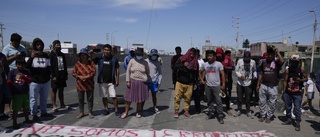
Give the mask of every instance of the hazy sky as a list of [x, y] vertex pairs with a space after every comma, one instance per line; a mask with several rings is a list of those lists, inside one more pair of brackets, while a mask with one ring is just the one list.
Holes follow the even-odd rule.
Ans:
[[[32, 41], [35, 37], [39, 37], [44, 41], [47, 48], [56, 38], [62, 41], [70, 41], [77, 44], [80, 49], [88, 44], [99, 43], [112, 43], [126, 48], [128, 41], [129, 47], [133, 43], [143, 44], [149, 48], [156, 48], [160, 50], [170, 51], [174, 51], [174, 47], [178, 45], [183, 48], [183, 53], [192, 46], [196, 47], [200, 47], [204, 45], [206, 39], [210, 39], [213, 45], [236, 46], [236, 38], [237, 26], [239, 33], [239, 47], [241, 47], [243, 39], [249, 39], [250, 43], [259, 42], [280, 42], [283, 38], [287, 38], [289, 43], [294, 43], [297, 41], [301, 44], [312, 44], [313, 38], [313, 25], [315, 17], [314, 13], [310, 13], [309, 10], [313, 9], [319, 19], [320, 11], [320, 0], [1, 0], [0, 9], [0, 20], [4, 25], [4, 45], [10, 43], [10, 35], [15, 32], [19, 33], [25, 41]], [[317, 39], [319, 39], [319, 34], [317, 31]]]

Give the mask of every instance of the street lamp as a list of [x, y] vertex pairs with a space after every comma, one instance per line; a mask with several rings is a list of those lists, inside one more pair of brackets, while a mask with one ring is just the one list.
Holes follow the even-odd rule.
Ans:
[[315, 10], [311, 10], [308, 12], [313, 12], [315, 17], [314, 23], [314, 27], [313, 42], [312, 55], [311, 59], [311, 63], [310, 72], [314, 71], [313, 70], [314, 53], [315, 48], [316, 34], [317, 22], [317, 18]]
[[127, 37], [127, 50], [129, 50], [128, 45], [128, 39], [133, 37]]
[[113, 31], [111, 34], [111, 45], [113, 45], [113, 33], [117, 32], [118, 31]]

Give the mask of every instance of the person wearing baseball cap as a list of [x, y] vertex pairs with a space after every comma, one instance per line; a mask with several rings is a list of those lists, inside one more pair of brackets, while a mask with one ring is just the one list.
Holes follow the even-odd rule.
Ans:
[[125, 57], [124, 62], [124, 66], [125, 70], [127, 70], [127, 66], [130, 60], [136, 56], [135, 52], [136, 50], [136, 48], [135, 47], [131, 47], [128, 52], [128, 55]]

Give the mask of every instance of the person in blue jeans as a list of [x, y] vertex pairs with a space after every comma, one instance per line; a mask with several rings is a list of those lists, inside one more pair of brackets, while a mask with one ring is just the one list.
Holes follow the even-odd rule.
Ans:
[[281, 124], [286, 125], [290, 125], [292, 122], [291, 116], [292, 102], [294, 106], [294, 110], [293, 112], [295, 116], [295, 129], [296, 131], [300, 131], [301, 113], [302, 93], [303, 82], [307, 81], [307, 76], [305, 70], [298, 64], [300, 64], [299, 55], [292, 55], [289, 62], [289, 68], [286, 69], [284, 83], [284, 96], [283, 94], [285, 104], [286, 112], [286, 117], [287, 119]]
[[41, 115], [39, 115], [43, 118], [48, 117], [52, 117], [52, 115], [48, 113], [47, 112], [47, 101], [49, 90], [50, 78], [51, 74], [50, 72], [51, 68], [49, 55], [44, 52], [43, 51], [44, 47], [44, 43], [43, 42], [40, 38], [35, 38], [32, 43], [33, 49], [30, 57], [27, 58], [26, 68], [30, 69], [32, 82], [30, 84], [30, 108], [31, 114], [33, 117], [32, 121], [39, 121], [40, 119], [37, 114], [38, 112], [38, 96], [40, 96], [40, 105]]

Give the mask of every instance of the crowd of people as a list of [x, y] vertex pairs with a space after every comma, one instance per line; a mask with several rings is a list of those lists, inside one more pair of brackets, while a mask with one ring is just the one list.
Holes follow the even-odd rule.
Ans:
[[[270, 45], [265, 53], [257, 61], [252, 57], [250, 51], [245, 51], [242, 58], [236, 60], [236, 64], [230, 57], [231, 53], [230, 49], [224, 52], [222, 48], [217, 48], [216, 51], [212, 50], [205, 51], [205, 56], [202, 60], [196, 48], [190, 48], [183, 56], [181, 47], [175, 47], [176, 55], [171, 58], [172, 79], [174, 86], [175, 94], [174, 117], [178, 119], [179, 115], [180, 102], [183, 97], [184, 101], [184, 115], [191, 118], [189, 111], [191, 98], [193, 98], [195, 106], [195, 113], [200, 113], [206, 111], [207, 115], [206, 119], [211, 119], [216, 116], [219, 123], [224, 124], [224, 118], [222, 102], [226, 103], [226, 113], [231, 116], [237, 117], [244, 113], [250, 118], [254, 118], [251, 108], [251, 104], [259, 106], [258, 121], [261, 122], [270, 123], [273, 121], [279, 92], [278, 89], [279, 82], [283, 81], [283, 93], [281, 96], [285, 104], [286, 119], [281, 123], [285, 125], [293, 124], [296, 131], [300, 131], [301, 113], [302, 107], [308, 104], [310, 109], [313, 109], [312, 100], [314, 97], [315, 87], [320, 91], [320, 69], [317, 75], [312, 71], [308, 77], [305, 70], [300, 63], [300, 58], [298, 54], [292, 54], [282, 74], [281, 71], [285, 62], [279, 51], [274, 46]], [[237, 108], [234, 115], [230, 109], [231, 99], [231, 93], [233, 81], [232, 76], [232, 71], [235, 71], [236, 82]], [[203, 90], [205, 94], [208, 108], [204, 110], [199, 106], [199, 100], [203, 100]], [[307, 96], [306, 100], [302, 102], [303, 95]], [[244, 111], [242, 109], [242, 103], [246, 106]]]
[[[249, 118], [254, 118], [251, 108], [251, 101], [260, 108], [258, 121], [268, 123], [273, 120], [276, 107], [279, 81], [283, 78], [283, 93], [282, 98], [285, 103], [286, 118], [281, 124], [286, 125], [294, 123], [296, 131], [300, 131], [301, 113], [302, 107], [308, 104], [310, 109], [313, 109], [312, 102], [314, 95], [315, 87], [320, 91], [320, 69], [316, 75], [313, 71], [308, 77], [305, 70], [301, 65], [299, 55], [292, 55], [283, 73], [279, 73], [285, 61], [277, 48], [270, 46], [259, 60], [253, 60], [250, 51], [245, 51], [242, 58], [235, 61], [231, 59], [231, 51], [220, 48], [205, 51], [205, 58], [201, 57], [199, 49], [193, 48], [188, 49], [184, 55], [180, 46], [175, 48], [176, 54], [171, 58], [172, 80], [174, 87], [174, 118], [179, 118], [180, 112], [180, 103], [183, 99], [183, 115], [191, 119], [190, 108], [191, 101], [194, 100], [196, 114], [204, 112], [200, 104], [201, 100], [207, 100], [207, 120], [217, 117], [219, 124], [224, 124], [223, 101], [226, 105], [226, 115], [237, 117], [244, 113]], [[25, 123], [37, 122], [46, 117], [53, 117], [53, 115], [47, 112], [47, 100], [51, 86], [52, 112], [58, 111], [57, 94], [60, 104], [59, 108], [66, 109], [70, 108], [64, 103], [64, 89], [67, 85], [68, 76], [67, 65], [65, 55], [61, 51], [61, 44], [59, 40], [52, 41], [52, 52], [44, 52], [44, 42], [39, 38], [35, 38], [32, 43], [32, 49], [29, 54], [21, 43], [22, 36], [14, 32], [11, 36], [11, 43], [5, 46], [0, 55], [0, 118], [9, 118], [8, 114], [12, 113], [13, 128], [18, 130], [19, 126], [17, 120], [18, 112], [22, 110], [25, 118]], [[141, 118], [145, 102], [151, 92], [154, 112], [159, 115], [160, 111], [157, 107], [157, 93], [161, 85], [162, 77], [162, 65], [163, 61], [160, 57], [157, 49], [152, 49], [145, 60], [143, 48], [130, 48], [128, 55], [123, 61], [126, 72], [125, 112], [119, 113], [116, 87], [119, 87], [119, 60], [113, 53], [112, 45], [106, 44], [102, 50], [102, 54], [94, 57], [94, 51], [87, 48], [81, 49], [78, 55], [79, 59], [75, 64], [72, 71], [72, 75], [76, 80], [76, 88], [78, 95], [79, 115], [75, 117], [79, 119], [85, 117], [94, 118], [93, 109], [95, 74], [98, 74], [96, 81], [99, 86], [99, 92], [104, 108], [103, 115], [109, 115], [108, 97], [110, 97], [114, 106], [114, 114], [121, 119], [127, 119], [131, 103], [137, 102], [135, 116]], [[237, 108], [233, 114], [231, 106], [231, 98], [233, 83], [233, 76], [237, 77], [236, 84]], [[84, 113], [85, 95], [88, 103], [88, 115]], [[302, 102], [303, 95], [307, 96], [306, 100]], [[242, 110], [242, 104], [245, 104], [245, 110]], [[30, 114], [33, 119], [28, 119]], [[294, 114], [295, 120], [291, 119]]]

